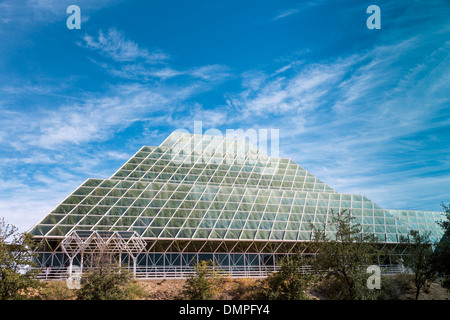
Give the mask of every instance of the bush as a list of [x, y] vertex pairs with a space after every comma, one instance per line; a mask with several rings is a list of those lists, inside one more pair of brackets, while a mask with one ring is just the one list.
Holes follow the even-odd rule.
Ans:
[[406, 294], [413, 289], [414, 285], [413, 279], [411, 274], [401, 273], [393, 276], [383, 276], [381, 280], [381, 288], [379, 296], [376, 298], [379, 300], [398, 300], [402, 299], [402, 296]]
[[232, 282], [232, 286], [230, 292], [230, 296], [232, 300], [252, 300], [254, 296], [254, 292], [256, 283], [257, 283], [255, 279], [243, 278], [245, 279], [236, 279]]
[[66, 282], [58, 281], [53, 282], [49, 282], [44, 285], [38, 292], [38, 298], [42, 300], [72, 300], [76, 298], [75, 290], [71, 290], [67, 287]]
[[[333, 300], [371, 300], [376, 298], [377, 294], [377, 290], [372, 290], [367, 288], [364, 276], [366, 274], [358, 275], [351, 275], [347, 278], [332, 275], [325, 278], [317, 285], [318, 291], [328, 299]], [[350, 282], [346, 281], [351, 278]]]
[[128, 300], [138, 300], [148, 296], [148, 293], [142, 285], [135, 281], [133, 281], [127, 285], [124, 289], [126, 298]]
[[208, 261], [202, 261], [195, 266], [195, 274], [187, 279], [184, 286], [179, 298], [183, 299], [192, 300], [210, 300], [215, 299], [220, 292], [220, 288], [223, 281], [222, 280], [217, 271], [214, 270], [216, 264], [210, 260]]
[[132, 273], [126, 270], [116, 267], [109, 266], [91, 270], [83, 274], [81, 281], [81, 288], [76, 291], [77, 300], [132, 300], [141, 298], [145, 293], [144, 289], [137, 283], [133, 281]]
[[310, 275], [300, 273], [300, 268], [304, 266], [304, 262], [302, 258], [298, 256], [292, 256], [292, 257], [281, 260], [279, 267], [280, 267], [279, 271], [272, 274], [265, 279], [259, 282], [259, 286], [255, 287], [255, 299], [282, 300], [304, 300], [309, 298], [304, 292], [307, 288], [308, 284], [312, 280]]
[[441, 285], [448, 290], [450, 290], [450, 276], [446, 276], [442, 281]]

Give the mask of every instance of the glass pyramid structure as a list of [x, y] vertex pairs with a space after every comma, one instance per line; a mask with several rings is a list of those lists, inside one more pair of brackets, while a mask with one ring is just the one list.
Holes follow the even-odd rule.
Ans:
[[436, 223], [442, 216], [439, 212], [404, 210], [385, 210], [362, 195], [338, 193], [326, 184], [290, 159], [273, 158], [261, 153], [245, 139], [233, 139], [216, 136], [206, 136], [174, 132], [158, 147], [143, 147], [109, 179], [88, 179], [30, 231], [35, 237], [63, 237], [73, 230], [136, 231], [142, 238], [264, 240], [308, 241], [311, 237], [311, 223], [323, 228], [331, 211], [350, 210], [358, 223], [364, 227], [364, 231], [376, 234], [380, 241], [397, 242], [400, 235], [406, 235], [410, 229], [429, 231], [435, 239], [440, 237], [440, 230]]
[[[285, 158], [271, 157], [261, 152], [245, 139], [174, 132], [158, 147], [144, 146], [108, 179], [88, 179], [29, 231], [37, 239], [52, 239], [57, 242], [67, 237], [74, 232], [132, 232], [149, 243], [152, 252], [201, 252], [216, 252], [225, 243], [248, 244], [241, 252], [259, 252], [264, 243], [280, 244], [279, 251], [286, 252], [293, 249], [282, 249], [286, 243], [299, 243], [312, 241], [312, 226], [326, 230], [332, 237], [334, 230], [327, 223], [332, 213], [347, 209], [363, 228], [363, 232], [374, 233], [381, 243], [395, 244], [412, 229], [430, 233], [433, 240], [438, 241], [443, 233], [436, 221], [441, 219], [440, 212], [384, 209], [362, 195], [339, 193], [293, 161]], [[175, 243], [185, 243], [186, 247], [172, 248]]]

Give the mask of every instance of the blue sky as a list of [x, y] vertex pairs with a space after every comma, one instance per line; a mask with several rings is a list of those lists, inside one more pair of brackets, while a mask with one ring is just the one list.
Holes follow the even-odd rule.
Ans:
[[[87, 178], [108, 178], [143, 145], [158, 145], [175, 129], [193, 130], [194, 121], [202, 121], [204, 129], [280, 129], [280, 156], [291, 158], [339, 192], [363, 194], [384, 208], [397, 209], [440, 210], [440, 202], [450, 202], [450, 5], [447, 0], [406, 1], [126, 1], [1, 0], [0, 6], [0, 216], [25, 231], [46, 214]], [[366, 8], [373, 3], [381, 8], [381, 30], [368, 30]], [[66, 8], [73, 4], [81, 7], [81, 30], [68, 30]]]

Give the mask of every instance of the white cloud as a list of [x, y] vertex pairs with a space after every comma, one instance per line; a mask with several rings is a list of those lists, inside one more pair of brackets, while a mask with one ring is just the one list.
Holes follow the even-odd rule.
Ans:
[[48, 213], [60, 202], [72, 192], [75, 186], [81, 184], [82, 179], [74, 176], [66, 171], [59, 168], [57, 168], [44, 172], [34, 172], [30, 177], [23, 173], [14, 175], [12, 178], [0, 178], [0, 216], [5, 218], [6, 221], [18, 227], [21, 232], [28, 231], [31, 227]]
[[218, 82], [229, 79], [232, 76], [229, 69], [225, 66], [221, 65], [208, 65], [185, 69], [187, 70], [178, 70], [170, 66], [166, 63], [161, 66], [156, 66], [138, 62], [126, 64], [116, 67], [110, 64], [99, 62], [93, 59], [89, 59], [94, 63], [112, 75], [119, 78], [134, 80], [140, 82], [145, 82], [151, 80], [166, 80], [182, 76], [187, 77], [187, 81], [198, 80], [211, 83], [212, 82]]
[[229, 77], [230, 77], [229, 68], [225, 66], [215, 64], [217, 65], [207, 65], [194, 68], [188, 70], [188, 74], [193, 77], [196, 78], [209, 81], [217, 81], [225, 79]]
[[115, 95], [98, 98], [88, 98], [83, 104], [71, 106], [64, 106], [55, 112], [50, 112], [48, 116], [41, 120], [40, 125], [40, 134], [33, 133], [26, 138], [28, 144], [46, 148], [52, 148], [59, 145], [68, 143], [77, 144], [107, 139], [116, 131], [127, 127], [132, 123], [147, 115], [154, 114], [162, 110], [167, 111], [169, 102], [174, 101], [162, 92], [136, 85], [134, 86], [119, 86], [114, 88]]
[[141, 59], [148, 63], [159, 63], [169, 59], [168, 55], [160, 50], [150, 52], [146, 49], [139, 47], [137, 43], [131, 40], [127, 39], [123, 33], [114, 28], [110, 28], [105, 35], [102, 30], [99, 31], [97, 39], [87, 34], [83, 36], [84, 43], [80, 44], [90, 49], [98, 51], [102, 54], [109, 57], [118, 62], [125, 62], [134, 61]]
[[272, 21], [276, 21], [277, 20], [282, 19], [291, 15], [299, 12], [299, 10], [297, 9], [290, 9], [285, 11], [284, 11], [280, 13], [273, 18], [272, 17]]
[[0, 33], [6, 33], [11, 31], [11, 25], [15, 26], [13, 30], [30, 31], [42, 26], [59, 21], [66, 20], [69, 15], [66, 12], [67, 7], [74, 4], [78, 5], [82, 10], [82, 21], [89, 20], [89, 15], [100, 9], [113, 6], [124, 0], [98, 0], [94, 1], [88, 0], [77, 0], [75, 3], [71, 0], [12, 0], [10, 1], [4, 1], [0, 2]]
[[183, 76], [188, 78], [188, 81], [197, 80], [210, 83], [215, 82], [219, 82], [230, 78], [231, 74], [229, 68], [223, 65], [215, 64], [191, 67], [181, 70], [168, 65], [169, 55], [160, 50], [150, 52], [146, 49], [141, 47], [134, 41], [127, 39], [124, 33], [114, 28], [110, 28], [106, 34], [101, 29], [97, 38], [85, 33], [82, 43], [77, 44], [81, 46], [100, 53], [102, 55], [110, 58], [116, 63], [107, 63], [91, 58], [87, 58], [92, 62], [112, 75], [119, 78], [133, 80], [140, 82], [145, 82], [157, 80], [166, 80]]
[[267, 116], [272, 115], [287, 115], [291, 116], [307, 110], [312, 110], [324, 104], [327, 99], [324, 99], [325, 95], [334, 89], [342, 79], [349, 67], [358, 60], [354, 56], [343, 60], [339, 60], [330, 64], [321, 64], [307, 65], [296, 71], [293, 76], [281, 76], [280, 74], [292, 68], [294, 62], [279, 69], [270, 76], [267, 76], [257, 72], [253, 78], [251, 74], [246, 74], [244, 79], [243, 86], [247, 89], [238, 95], [230, 95], [228, 101], [229, 106], [241, 109], [246, 116], [263, 115]]
[[109, 151], [104, 154], [105, 157], [110, 158], [121, 160], [128, 160], [132, 155], [123, 152], [115, 151]]
[[159, 85], [149, 86], [136, 83], [132, 84], [111, 86], [101, 97], [96, 94], [87, 94], [78, 102], [71, 104], [64, 104], [50, 108], [37, 108], [26, 113], [15, 111], [2, 110], [2, 117], [0, 121], [0, 130], [4, 148], [9, 146], [18, 151], [24, 151], [32, 147], [47, 149], [54, 149], [61, 146], [80, 145], [92, 142], [108, 140], [120, 131], [139, 121], [151, 118], [154, 125], [161, 124], [187, 99], [203, 88], [195, 84], [183, 86], [167, 86]]
[[270, 21], [275, 21], [283, 19], [288, 17], [308, 10], [312, 8], [313, 7], [320, 5], [325, 1], [322, 0], [315, 0], [317, 1], [304, 2], [297, 6], [298, 7], [288, 9], [280, 12], [274, 17]]

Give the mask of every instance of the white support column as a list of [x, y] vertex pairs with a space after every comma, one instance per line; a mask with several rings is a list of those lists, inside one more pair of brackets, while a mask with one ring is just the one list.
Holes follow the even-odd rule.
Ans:
[[136, 278], [136, 270], [137, 266], [136, 264], [137, 256], [136, 259], [133, 255], [132, 257], [133, 261], [133, 275], [135, 280]]
[[73, 258], [74, 257], [69, 257], [69, 261], [68, 276], [70, 277], [72, 274]]

